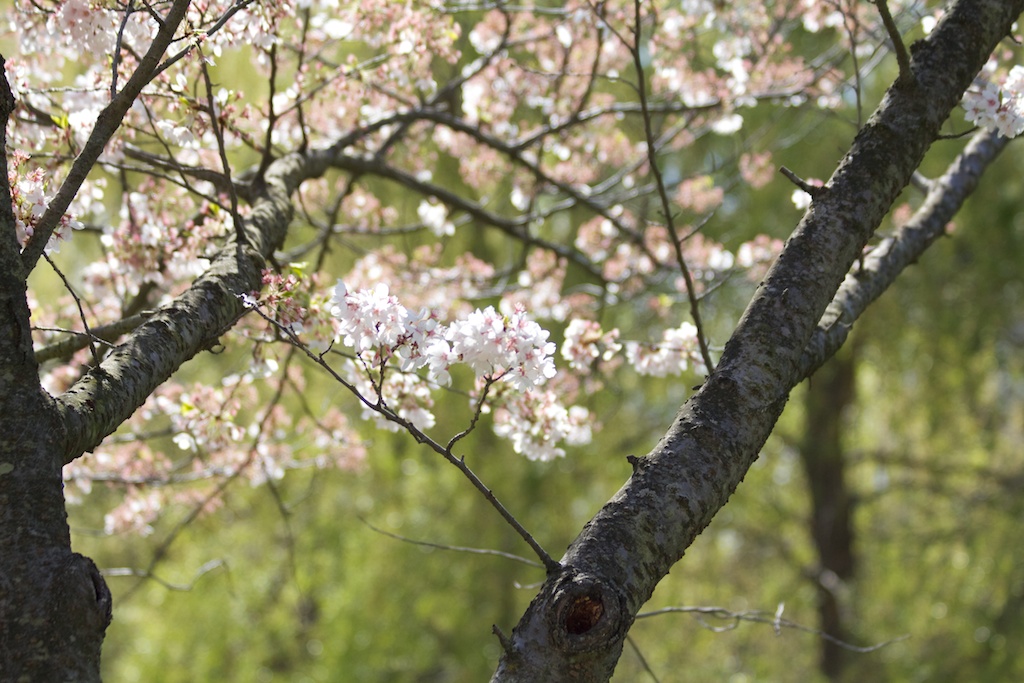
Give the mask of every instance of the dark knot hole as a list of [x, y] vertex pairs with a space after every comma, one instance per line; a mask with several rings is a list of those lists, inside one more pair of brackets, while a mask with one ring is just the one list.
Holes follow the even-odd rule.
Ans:
[[590, 595], [582, 595], [575, 598], [567, 611], [564, 624], [566, 630], [569, 634], [578, 635], [586, 633], [596, 626], [603, 614], [604, 610], [603, 604], [599, 597]]

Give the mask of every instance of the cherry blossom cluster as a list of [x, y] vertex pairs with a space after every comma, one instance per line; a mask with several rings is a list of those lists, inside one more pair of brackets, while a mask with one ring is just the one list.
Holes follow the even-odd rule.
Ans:
[[301, 280], [306, 264], [302, 263], [290, 264], [287, 273], [279, 273], [268, 269], [263, 272], [262, 280], [264, 287], [262, 302], [276, 310], [277, 321], [295, 334], [303, 333], [304, 321], [311, 317], [307, 308], [309, 302], [307, 293], [301, 289]]
[[[27, 159], [22, 153], [14, 156], [14, 162], [8, 169], [8, 180], [11, 190], [11, 198], [14, 211], [16, 234], [20, 244], [24, 246], [35, 231], [35, 227], [52, 198], [48, 191], [48, 180], [45, 170], [39, 167], [33, 168], [22, 175], [20, 171], [25, 167]], [[49, 240], [46, 249], [47, 253], [58, 253], [62, 242], [70, 239], [72, 230], [81, 230], [84, 224], [66, 213], [60, 220]]]
[[[345, 139], [344, 155], [330, 177], [307, 179], [295, 197], [298, 217], [286, 244], [292, 263], [264, 275], [262, 292], [241, 293], [246, 305], [272, 315], [276, 326], [250, 313], [223, 342], [252, 351], [245, 368], [208, 387], [170, 382], [125, 426], [126, 435], [65, 470], [72, 493], [102, 481], [124, 487], [125, 501], [108, 516], [107, 531], [147, 530], [167, 504], [216, 506], [207, 482], [235, 476], [259, 484], [301, 465], [353, 467], [363, 451], [358, 435], [334, 408], [314, 418], [280, 406], [252, 414], [276, 390], [301, 393], [307, 377], [289, 362], [281, 326], [318, 354], [343, 341], [351, 356], [338, 371], [364, 397], [363, 416], [390, 430], [401, 428], [376, 406], [421, 429], [437, 428], [435, 392], [466, 382], [471, 404], [525, 457], [548, 460], [588, 441], [600, 425], [577, 401], [618, 371], [664, 376], [704, 371], [693, 324], [677, 325], [686, 296], [760, 279], [782, 244], [763, 234], [738, 245], [714, 231], [717, 218], [776, 177], [771, 154], [744, 137], [754, 106], [840, 108], [878, 60], [862, 59], [855, 75], [847, 55], [878, 47], [878, 12], [870, 3], [724, 3], [707, 0], [652, 2], [566, 0], [536, 12], [532, 4], [315, 0], [192, 2], [162, 67], [136, 100], [50, 242], [53, 251], [82, 221], [98, 227], [74, 238], [95, 239], [98, 258], [70, 269], [93, 326], [154, 309], [190, 286], [235, 227], [221, 176], [223, 145], [236, 178], [251, 177], [253, 160], [328, 148]], [[24, 243], [114, 92], [136, 72], [165, 6], [70, 0], [47, 4], [18, 0], [7, 17], [12, 47], [5, 68], [19, 106], [7, 130], [18, 236]], [[973, 121], [1015, 132], [1020, 74], [1014, 71], [994, 90], [980, 83], [964, 102]], [[83, 327], [74, 296], [30, 294], [36, 343], [42, 348]], [[53, 393], [65, 390], [91, 361], [85, 348], [44, 367], [44, 384]], [[675, 232], [648, 200], [655, 195], [648, 145], [663, 161]], [[645, 139], [639, 104], [623, 83], [649, 82], [648, 103], [659, 139]], [[891, 13], [927, 20], [931, 9], [910, 0], [889, 0]], [[542, 324], [564, 332], [560, 355]], [[245, 69], [245, 90], [225, 72], [225, 67]], [[693, 275], [693, 293], [680, 275], [680, 256]], [[644, 55], [645, 73], [637, 74], [633, 49]], [[828, 39], [788, 40], [809, 33], [830, 33]], [[345, 158], [366, 162], [360, 171], [345, 169]], [[361, 454], [353, 461], [336, 460], [339, 451]], [[326, 293], [339, 274], [348, 286]]]
[[518, 308], [509, 315], [499, 313], [491, 306], [473, 311], [465, 318], [443, 325], [426, 309], [414, 315], [390, 293], [386, 284], [380, 282], [373, 288], [350, 293], [340, 279], [334, 293], [332, 312], [340, 323], [339, 334], [346, 346], [354, 348], [357, 353], [372, 352], [374, 364], [396, 356], [403, 371], [412, 371], [426, 367], [429, 379], [438, 384], [451, 384], [449, 369], [455, 363], [465, 363], [481, 378], [506, 381], [523, 391], [542, 384], [556, 373], [551, 356], [556, 346], [547, 340], [549, 333], [527, 317], [524, 310]]
[[660, 342], [654, 343], [631, 341], [625, 343], [625, 351], [628, 361], [640, 374], [661, 377], [679, 374], [686, 371], [692, 364], [699, 374], [707, 374], [700, 353], [696, 327], [691, 322], [684, 322], [677, 328], [671, 328], [664, 331]]
[[994, 128], [1004, 137], [1013, 138], [1024, 132], [1024, 66], [1014, 66], [1009, 72], [1001, 86], [980, 76], [974, 85], [965, 94], [962, 102], [966, 120], [982, 127]]
[[[501, 313], [490, 306], [443, 325], [435, 313], [424, 309], [415, 314], [405, 307], [384, 283], [352, 292], [340, 279], [334, 291], [331, 313], [338, 320], [338, 338], [357, 355], [345, 364], [343, 374], [364, 399], [363, 417], [390, 431], [398, 431], [401, 425], [379, 409], [379, 400], [391, 413], [423, 430], [435, 426], [433, 387], [452, 384], [452, 366], [466, 364], [476, 375], [475, 400], [485, 400], [480, 409], [493, 413], [495, 433], [510, 440], [515, 451], [531, 459], [545, 460], [565, 455], [560, 444], [581, 445], [590, 441], [593, 425], [589, 411], [581, 406], [564, 407], [553, 390], [542, 388], [556, 373], [553, 356], [555, 349], [547, 331], [526, 316], [522, 305], [510, 304], [511, 313]], [[677, 375], [691, 369], [704, 373], [695, 326], [689, 323], [664, 331], [660, 343], [620, 342], [618, 328], [605, 332], [596, 321], [574, 318], [566, 326], [561, 354], [573, 370], [589, 374], [598, 361], [609, 363], [624, 349], [627, 360], [640, 374], [656, 376]]]
[[607, 332], [603, 331], [599, 323], [592, 320], [577, 318], [570, 321], [564, 332], [564, 340], [561, 350], [562, 357], [569, 362], [571, 368], [582, 371], [589, 370], [595, 362], [600, 361], [608, 362], [621, 350], [622, 346], [618, 340], [620, 333], [618, 329], [614, 329]]
[[510, 439], [515, 452], [534, 460], [548, 461], [565, 455], [565, 451], [559, 444], [582, 446], [591, 442], [593, 417], [586, 408], [576, 405], [566, 408], [561, 402], [555, 392], [549, 389], [543, 389], [521, 393], [513, 393], [500, 402], [494, 417], [494, 432], [499, 436]]
[[[345, 345], [355, 350], [357, 359], [347, 364], [346, 376], [367, 401], [364, 416], [393, 431], [399, 425], [386, 422], [380, 412], [372, 408], [375, 398], [384, 402], [389, 410], [423, 430], [435, 425], [431, 387], [452, 384], [451, 366], [464, 363], [476, 376], [475, 401], [488, 400], [479, 407], [487, 412], [496, 404], [495, 432], [511, 440], [515, 451], [533, 459], [548, 459], [565, 453], [558, 443], [581, 444], [589, 440], [589, 411], [582, 407], [564, 408], [553, 392], [539, 389], [556, 374], [553, 357], [556, 347], [542, 327], [528, 317], [521, 306], [513, 304], [511, 313], [502, 313], [489, 306], [444, 325], [428, 310], [413, 314], [380, 282], [373, 288], [350, 292], [341, 280], [335, 288], [332, 312], [339, 322], [339, 335]], [[394, 359], [394, 371], [384, 372]], [[425, 377], [414, 374], [423, 368]]]

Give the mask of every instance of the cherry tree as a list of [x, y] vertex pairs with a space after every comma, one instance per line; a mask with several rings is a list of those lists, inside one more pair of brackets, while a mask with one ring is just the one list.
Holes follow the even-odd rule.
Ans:
[[[608, 680], [635, 617], [661, 580], [734, 491], [770, 433], [791, 391], [839, 348], [859, 314], [940, 235], [991, 161], [1023, 127], [1022, 75], [1008, 37], [1024, 2], [960, 0], [942, 8], [919, 2], [573, 2], [552, 6], [501, 2], [171, 1], [125, 2], [20, 2], [10, 15], [11, 44], [0, 89], [6, 168], [0, 227], [0, 402], [0, 670], [10, 680], [96, 680], [113, 599], [96, 564], [72, 550], [65, 506], [102, 484], [118, 490], [120, 503], [106, 515], [106, 531], [144, 533], [171, 507], [212, 516], [233, 482], [272, 482], [296, 468], [355, 468], [368, 459], [361, 423], [406, 433], [455, 467], [521, 536], [548, 577], [516, 627], [494, 630], [503, 650], [494, 681]], [[509, 456], [547, 461], [588, 443], [600, 428], [584, 399], [627, 372], [699, 384], [649, 455], [629, 458], [633, 474], [558, 559], [502, 503], [501, 487], [480, 480], [461, 448], [478, 428], [507, 440]], [[804, 180], [795, 169], [776, 176], [771, 147], [749, 130], [762, 111], [853, 114], [855, 136], [827, 182]], [[768, 182], [792, 182], [804, 215], [784, 246], [766, 235], [728, 246], [704, 234], [709, 220], [752, 221], [729, 205]], [[756, 283], [753, 297], [731, 335], [716, 339], [701, 312], [706, 296]], [[212, 382], [185, 381], [179, 368], [192, 358], [230, 350], [252, 354], [247, 371]], [[970, 129], [978, 127], [942, 176], [926, 179], [917, 170], [932, 142]], [[906, 186], [921, 188], [912, 217], [868, 251], [864, 249]], [[297, 407], [310, 378], [328, 378], [347, 390], [326, 411]], [[869, 117], [866, 82], [896, 76]], [[441, 414], [463, 416], [462, 430], [441, 434]], [[963, 97], [963, 117], [948, 121]]]

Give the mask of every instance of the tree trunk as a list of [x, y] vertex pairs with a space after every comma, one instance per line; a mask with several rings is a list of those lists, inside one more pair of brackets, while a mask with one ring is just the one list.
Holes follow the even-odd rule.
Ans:
[[[845, 457], [842, 438], [845, 412], [855, 398], [855, 353], [851, 352], [841, 353], [825, 364], [811, 377], [805, 398], [806, 426], [800, 454], [811, 496], [810, 531], [818, 556], [815, 578], [818, 592], [819, 627], [823, 633], [840, 640], [848, 639], [843, 622], [845, 585], [854, 575], [855, 565], [853, 528], [851, 521], [852, 499], [845, 482]], [[823, 638], [820, 660], [821, 671], [832, 681], [841, 681], [846, 651], [834, 641]]]
[[[100, 681], [100, 649], [111, 617], [111, 596], [93, 561], [71, 551], [71, 540], [65, 512], [61, 471], [62, 427], [53, 400], [42, 391], [35, 376], [29, 376], [20, 389], [5, 382], [0, 401], [0, 681]], [[5, 361], [5, 372], [12, 367]]]
[[912, 46], [909, 68], [891, 87], [809, 209], [757, 291], [726, 347], [717, 368], [681, 409], [673, 424], [646, 458], [631, 458], [634, 474], [586, 526], [548, 578], [509, 637], [501, 636], [504, 652], [492, 679], [493, 683], [606, 681], [611, 677], [632, 622], [657, 585], [738, 486], [774, 426], [792, 388], [808, 373], [817, 349], [811, 347], [819, 322], [862, 249], [914, 172], [945, 121], [998, 42], [1003, 39], [1024, 7], [1024, 1], [963, 0], [951, 4], [928, 38]]
[[[93, 561], [71, 552], [70, 534], [66, 519], [61, 472], [64, 437], [63, 424], [53, 399], [41, 389], [32, 343], [26, 282], [27, 275], [18, 246], [5, 155], [0, 160], [0, 681], [99, 681], [100, 647], [111, 616], [111, 596]], [[15, 105], [7, 80], [0, 77], [0, 150], [6, 150], [6, 123]]]

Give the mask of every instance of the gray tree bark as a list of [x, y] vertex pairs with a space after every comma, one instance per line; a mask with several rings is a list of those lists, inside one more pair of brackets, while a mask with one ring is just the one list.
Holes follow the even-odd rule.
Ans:
[[[95, 447], [125, 420], [186, 361], [213, 345], [245, 312], [239, 295], [260, 289], [264, 262], [283, 242], [293, 211], [291, 195], [304, 179], [323, 174], [333, 153], [323, 151], [276, 160], [252, 191], [253, 210], [244, 227], [245, 245], [232, 241], [216, 255], [209, 269], [184, 293], [151, 317], [60, 397], [50, 397], [40, 385], [30, 331], [26, 281], [32, 262], [17, 242], [5, 161], [0, 175], [0, 287], [0, 450], [0, 681], [99, 681], [101, 644], [111, 617], [111, 594], [92, 560], [72, 552], [63, 494], [61, 467]], [[6, 122], [15, 104], [7, 80], [0, 77], [0, 114]]]
[[503, 638], [504, 651], [492, 681], [498, 683], [607, 681], [611, 677], [633, 619], [659, 583], [738, 486], [777, 421], [790, 392], [810, 368], [803, 356], [827, 307], [868, 240], [914, 172], [954, 106], [1023, 8], [1023, 2], [961, 0], [952, 4], [928, 39], [912, 45], [910, 71], [896, 80], [812, 204], [757, 291], [725, 349], [717, 368], [694, 396], [683, 405], [671, 427], [646, 457], [633, 460], [634, 474], [573, 541], [561, 561], [561, 570], [551, 573], [509, 638]]

